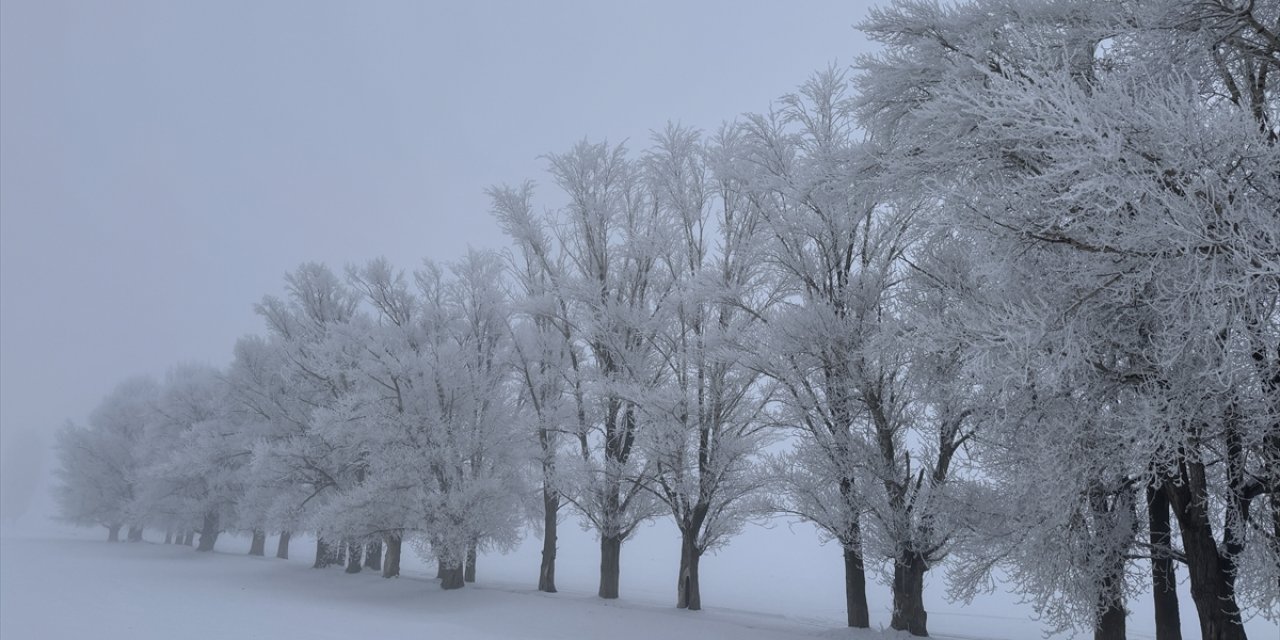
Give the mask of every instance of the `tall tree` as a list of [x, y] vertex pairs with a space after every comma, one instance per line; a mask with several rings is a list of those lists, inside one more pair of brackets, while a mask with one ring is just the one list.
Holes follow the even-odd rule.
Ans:
[[706, 552], [728, 542], [748, 518], [763, 512], [760, 491], [764, 475], [757, 472], [756, 455], [767, 442], [765, 408], [770, 398], [758, 372], [749, 367], [747, 343], [758, 333], [758, 319], [768, 302], [767, 282], [758, 257], [760, 217], [750, 209], [730, 174], [716, 180], [709, 171], [708, 161], [732, 162], [727, 156], [737, 151], [738, 137], [730, 127], [723, 130], [714, 149], [704, 146], [697, 131], [672, 124], [654, 135], [654, 143], [642, 162], [656, 213], [664, 226], [677, 232], [671, 249], [662, 264], [673, 284], [654, 343], [662, 378], [644, 399], [643, 410], [652, 427], [639, 439], [652, 473], [643, 481], [670, 512], [681, 535], [680, 567], [677, 576], [677, 608], [701, 610], [700, 559]]
[[565, 298], [556, 295], [565, 278], [565, 265], [556, 256], [550, 235], [534, 214], [532, 202], [533, 186], [527, 182], [518, 187], [494, 187], [489, 190], [493, 213], [515, 245], [510, 270], [518, 287], [518, 297], [514, 307], [518, 317], [513, 319], [512, 362], [521, 391], [519, 403], [528, 409], [537, 443], [537, 463], [541, 473], [541, 534], [543, 546], [539, 571], [538, 590], [556, 593], [555, 574], [563, 483], [557, 468], [566, 436], [574, 433], [573, 398], [581, 398], [582, 354], [576, 351]]
[[[563, 274], [555, 276], [555, 305], [562, 317], [559, 326], [571, 329], [569, 392], [572, 398], [577, 455], [562, 462], [559, 474], [571, 488], [561, 490], [561, 496], [572, 503], [601, 538], [600, 598], [617, 598], [622, 544], [639, 524], [655, 514], [654, 500], [639, 481], [647, 471], [636, 441], [645, 425], [638, 401], [659, 379], [652, 347], [660, 307], [671, 284], [662, 280], [656, 266], [668, 246], [637, 168], [624, 147], [583, 141], [566, 153], [549, 155], [550, 173], [569, 201], [554, 220], [503, 224], [523, 248], [540, 253], [537, 260], [544, 265], [564, 265]], [[553, 247], [537, 243], [539, 232], [556, 239]]]
[[[896, 181], [919, 184], [940, 215], [965, 233], [1014, 297], [989, 305], [974, 342], [1007, 409], [1002, 434], [1021, 438], [1024, 451], [1055, 446], [1090, 454], [1079, 482], [1058, 482], [1053, 464], [1018, 483], [1072, 488], [1058, 495], [1063, 513], [1082, 508], [1084, 526], [1061, 530], [1087, 539], [1109, 526], [1130, 545], [1143, 540], [1127, 514], [1135, 486], [1161, 486], [1176, 517], [1204, 638], [1243, 638], [1240, 598], [1274, 602], [1276, 563], [1272, 496], [1275, 485], [1268, 440], [1275, 427], [1274, 379], [1277, 273], [1277, 150], [1273, 102], [1277, 45], [1274, 6], [1171, 0], [1151, 3], [1066, 2], [1041, 5], [977, 1], [949, 7], [905, 1], [873, 15], [866, 29], [889, 46], [884, 54], [862, 61], [866, 122], [895, 154]], [[1084, 589], [1067, 591], [1095, 612], [1091, 619], [1099, 638], [1123, 634], [1123, 602], [1113, 576], [1126, 574], [1111, 561], [1077, 566]], [[1049, 568], [1048, 556], [1028, 553], [1023, 566]], [[1069, 430], [1069, 442], [1056, 441], [1050, 424]], [[1109, 445], [1070, 448], [1095, 439]]]

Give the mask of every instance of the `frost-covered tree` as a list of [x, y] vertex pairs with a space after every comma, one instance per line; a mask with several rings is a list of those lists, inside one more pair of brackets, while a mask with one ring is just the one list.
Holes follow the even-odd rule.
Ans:
[[[1059, 506], [1058, 549], [1087, 548], [1105, 537], [1114, 551], [1063, 562], [1061, 554], [1029, 552], [1049, 545], [1044, 531], [1029, 531], [1016, 564], [1036, 579], [1022, 583], [1049, 609], [1087, 610], [1100, 638], [1123, 635], [1124, 550], [1154, 538], [1155, 587], [1167, 612], [1168, 557], [1185, 561], [1204, 638], [1244, 638], [1240, 606], [1274, 614], [1276, 603], [1275, 451], [1277, 346], [1278, 218], [1275, 77], [1278, 63], [1274, 4], [1169, 1], [1146, 3], [1071, 2], [1041, 3], [973, 2], [950, 6], [904, 1], [873, 15], [865, 28], [889, 46], [884, 54], [863, 61], [865, 117], [882, 144], [897, 151], [890, 163], [898, 184], [913, 184], [974, 247], [1001, 298], [986, 298], [971, 337], [1004, 413], [980, 457], [1005, 493], [1031, 492]], [[1163, 500], [1150, 501], [1147, 538], [1128, 513], [1146, 487], [1164, 495], [1177, 520], [1181, 549], [1167, 549], [1169, 537], [1159, 533]], [[1074, 466], [1041, 464], [1056, 450]]]
[[142, 523], [135, 519], [133, 508], [143, 461], [141, 454], [151, 410], [160, 389], [153, 379], [140, 376], [121, 383], [101, 402], [90, 416], [86, 428], [69, 423], [59, 432], [55, 446], [59, 463], [56, 475], [61, 480], [56, 495], [61, 518], [79, 525], [100, 525], [108, 528], [109, 540], [118, 541], [120, 527], [130, 525], [130, 539], [141, 540]]
[[[358, 447], [341, 446], [325, 437], [340, 429], [341, 411], [351, 389], [350, 370], [359, 345], [345, 328], [355, 318], [358, 298], [330, 269], [317, 263], [307, 263], [286, 276], [286, 299], [267, 295], [256, 309], [265, 320], [284, 367], [282, 373], [287, 393], [277, 418], [268, 423], [272, 429], [255, 450], [252, 472], [260, 481], [274, 485], [276, 514], [291, 521], [279, 527], [289, 531], [306, 530], [312, 515], [338, 490], [356, 483], [366, 461]], [[331, 565], [337, 557], [341, 541], [318, 537], [315, 567]], [[327, 419], [330, 429], [322, 429], [319, 419]]]
[[875, 210], [874, 190], [863, 176], [864, 157], [853, 140], [851, 105], [842, 75], [830, 69], [807, 82], [798, 94], [784, 98], [781, 110], [747, 117], [742, 126], [748, 195], [768, 237], [762, 257], [777, 275], [780, 301], [768, 315], [767, 332], [758, 344], [753, 366], [777, 383], [776, 421], [791, 428], [799, 440], [795, 450], [774, 465], [782, 488], [780, 510], [807, 519], [840, 543], [845, 563], [848, 626], [868, 628], [862, 514], [867, 508], [866, 487], [862, 484], [868, 451], [862, 444], [858, 426], [867, 414], [861, 400], [867, 373], [860, 369], [861, 339], [876, 318], [866, 316], [878, 292], [875, 275], [891, 258], [889, 246], [882, 246], [867, 232]]
[[249, 335], [238, 340], [234, 348], [234, 356], [226, 376], [230, 403], [245, 425], [257, 425], [257, 437], [247, 439], [251, 455], [241, 473], [244, 490], [237, 509], [237, 517], [241, 527], [257, 533], [278, 532], [276, 558], [288, 559], [292, 534], [300, 525], [298, 504], [304, 499], [295, 495], [301, 488], [288, 485], [279, 477], [272, 474], [266, 453], [272, 445], [282, 442], [304, 427], [307, 414], [289, 382], [289, 371], [280, 339]]
[[375, 323], [358, 331], [364, 346], [351, 371], [353, 390], [339, 410], [342, 428], [328, 437], [343, 447], [363, 447], [367, 464], [359, 482], [340, 489], [322, 512], [325, 530], [357, 539], [380, 535], [387, 543], [389, 559], [383, 575], [395, 572], [402, 541], [409, 538], [423, 554], [439, 561], [443, 588], [454, 590], [473, 578], [476, 549], [511, 544], [518, 529], [519, 497], [523, 494], [521, 458], [525, 440], [514, 436], [513, 389], [507, 365], [509, 342], [508, 309], [499, 260], [492, 254], [474, 252], [447, 270], [429, 262], [415, 274], [416, 291], [382, 260], [351, 271], [350, 280], [376, 314]]
[[577, 421], [573, 414], [574, 400], [582, 401], [583, 356], [575, 347], [565, 298], [556, 294], [567, 275], [562, 256], [553, 249], [552, 238], [533, 212], [533, 185], [527, 182], [519, 187], [494, 187], [489, 190], [493, 213], [515, 245], [510, 266], [518, 296], [513, 305], [511, 364], [514, 369], [520, 391], [518, 403], [524, 410], [517, 413], [528, 417], [537, 440], [537, 463], [541, 478], [541, 534], [543, 546], [539, 571], [538, 590], [556, 593], [555, 572], [563, 483], [558, 473], [558, 461], [567, 438]]
[[236, 505], [243, 491], [243, 468], [249, 463], [251, 427], [232, 418], [227, 385], [220, 371], [208, 366], [187, 365], [170, 369], [150, 410], [146, 442], [140, 449], [146, 461], [133, 509], [146, 521], [176, 531], [198, 530], [200, 536], [198, 551], [212, 551], [219, 533], [235, 524]]
[[676, 231], [672, 249], [663, 258], [662, 267], [673, 284], [653, 343], [661, 373], [660, 383], [643, 397], [643, 411], [650, 424], [639, 440], [651, 472], [643, 481], [670, 512], [682, 537], [677, 587], [677, 608], [701, 609], [699, 567], [701, 556], [728, 541], [750, 517], [763, 513], [759, 493], [765, 475], [758, 472], [757, 454], [767, 442], [764, 415], [769, 396], [758, 372], [750, 367], [748, 344], [758, 332], [759, 314], [767, 304], [768, 287], [758, 253], [760, 218], [747, 204], [732, 174], [713, 177], [709, 163], [732, 163], [731, 155], [737, 151], [738, 137], [732, 128], [725, 128], [712, 148], [703, 144], [697, 130], [671, 125], [654, 135], [654, 142], [643, 158], [644, 175], [661, 225]]
[[[624, 147], [582, 142], [566, 153], [549, 155], [551, 174], [569, 202], [552, 220], [528, 220], [528, 224], [503, 223], [523, 250], [541, 251], [539, 263], [565, 267], [552, 281], [562, 328], [571, 328], [567, 387], [573, 399], [573, 424], [568, 428], [577, 442], [576, 455], [563, 459], [557, 474], [563, 481], [560, 495], [573, 504], [600, 537], [601, 553], [600, 598], [617, 598], [622, 544], [640, 523], [656, 514], [654, 500], [640, 481], [647, 470], [636, 441], [645, 425], [639, 401], [661, 376], [652, 347], [660, 309], [670, 285], [658, 269], [660, 258], [667, 249], [666, 231], [651, 210], [652, 200], [642, 184], [640, 171]], [[543, 248], [536, 241], [539, 232], [555, 239], [554, 245]]]

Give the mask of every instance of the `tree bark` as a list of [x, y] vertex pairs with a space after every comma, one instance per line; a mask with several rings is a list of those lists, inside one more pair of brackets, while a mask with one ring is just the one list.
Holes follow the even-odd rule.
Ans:
[[289, 548], [291, 537], [291, 531], [282, 531], [279, 535], [276, 556], [279, 559], [288, 559], [289, 555]]
[[193, 546], [195, 533], [194, 531], [187, 531], [184, 536], [182, 544], [186, 546]]
[[381, 541], [373, 541], [366, 543], [364, 554], [364, 566], [367, 568], [380, 571], [382, 567], [382, 560], [383, 546]]
[[400, 535], [396, 534], [388, 534], [385, 538], [385, 559], [382, 565], [382, 578], [388, 578], [398, 577], [400, 571], [401, 539]]
[[464, 581], [470, 583], [474, 583], [476, 579], [476, 565], [478, 549], [476, 543], [472, 542], [468, 546], [464, 568]]
[[312, 568], [324, 568], [330, 566], [333, 562], [333, 553], [328, 542], [322, 538], [317, 538], [316, 545], [315, 561]]
[[1124, 605], [1123, 580], [1123, 558], [1116, 558], [1117, 566], [1112, 567], [1113, 573], [1104, 578], [1101, 591], [1099, 595], [1099, 610], [1102, 612], [1098, 619], [1095, 627], [1094, 640], [1126, 640], [1126, 622], [1127, 612]]
[[927, 561], [920, 553], [910, 550], [902, 550], [895, 562], [892, 588], [893, 592], [893, 608], [890, 627], [895, 630], [907, 630], [911, 635], [927, 637], [927, 614], [923, 601], [924, 576], [928, 569]]
[[346, 544], [346, 551], [347, 559], [345, 573], [350, 574], [360, 573], [362, 566], [362, 557], [363, 545], [349, 540]]
[[108, 542], [120, 542], [119, 533], [122, 525], [118, 524], [108, 525]]
[[203, 519], [202, 526], [200, 533], [200, 540], [196, 551], [208, 552], [213, 550], [220, 531], [219, 526], [219, 518], [216, 512], [211, 511], [206, 513]]
[[1229, 563], [1219, 552], [1202, 498], [1196, 498], [1204, 495], [1204, 470], [1197, 462], [1183, 462], [1181, 472], [1183, 477], [1180, 483], [1166, 482], [1164, 487], [1180, 527], [1191, 586], [1191, 592], [1197, 611], [1203, 640], [1247, 640], [1234, 592], [1234, 585]]
[[623, 540], [621, 536], [607, 535], [602, 535], [601, 544], [600, 578], [598, 596], [605, 599], [615, 599], [619, 597], [620, 562], [620, 553]]
[[142, 541], [143, 527], [141, 526], [135, 525], [128, 528], [128, 542], [138, 542]]
[[697, 532], [692, 530], [684, 530], [682, 534], [680, 569], [678, 576], [677, 595], [677, 608], [681, 608], [696, 611], [701, 609], [699, 574], [699, 565], [702, 552], [696, 545]]
[[1156, 640], [1182, 640], [1181, 627], [1174, 560], [1171, 553], [1162, 550], [1170, 549], [1172, 544], [1169, 505], [1168, 498], [1164, 491], [1154, 486], [1148, 486], [1147, 493], [1149, 512], [1149, 528], [1152, 551], [1151, 567], [1152, 573], [1152, 589], [1155, 618]]
[[557, 536], [559, 497], [557, 493], [544, 484], [543, 494], [544, 500], [544, 517], [543, 546], [541, 556], [541, 564], [539, 574], [538, 591], [553, 593], [557, 591], [555, 583], [555, 570], [557, 547]]
[[252, 536], [251, 547], [249, 551], [249, 555], [254, 556], [264, 556], [265, 552], [266, 532], [259, 530], [254, 530]]
[[845, 572], [845, 581], [847, 621], [849, 627], [862, 628], [869, 628], [869, 609], [866, 597], [865, 570], [860, 545], [855, 546], [845, 545], [843, 549]]
[[442, 589], [447, 590], [461, 589], [465, 586], [463, 562], [452, 561], [443, 565], [440, 585]]
[[446, 572], [446, 568], [445, 563], [443, 559], [437, 559], [437, 568], [436, 579], [443, 579]]
[[164, 539], [164, 544], [168, 545], [173, 543], [173, 534], [171, 530], [166, 530], [165, 541]]

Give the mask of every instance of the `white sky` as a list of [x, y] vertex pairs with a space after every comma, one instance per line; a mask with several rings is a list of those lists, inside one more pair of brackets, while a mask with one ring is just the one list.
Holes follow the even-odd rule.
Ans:
[[849, 64], [867, 46], [852, 26], [864, 16], [866, 3], [844, 1], [482, 2], [354, 2], [270, 1], [168, 2], [2, 0], [0, 18], [0, 436], [31, 428], [50, 432], [67, 419], [80, 421], [119, 380], [189, 361], [226, 365], [237, 336], [261, 330], [252, 303], [281, 290], [283, 274], [305, 260], [322, 260], [336, 268], [382, 255], [410, 269], [422, 258], [453, 259], [467, 246], [498, 247], [506, 244], [489, 216], [485, 186], [531, 178], [545, 183], [541, 154], [565, 150], [584, 136], [640, 146], [669, 119], [710, 129], [744, 111], [760, 111], [827, 63]]

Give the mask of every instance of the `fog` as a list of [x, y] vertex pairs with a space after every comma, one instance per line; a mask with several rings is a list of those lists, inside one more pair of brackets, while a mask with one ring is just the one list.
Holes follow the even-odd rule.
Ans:
[[[872, 3], [825, 0], [223, 2], [4, 0], [0, 7], [0, 500], [5, 637], [81, 637], [104, 627], [130, 638], [233, 635], [343, 637], [436, 633], [462, 638], [903, 637], [907, 633], [990, 640], [1036, 637], [1057, 623], [1064, 637], [1154, 637], [1158, 606], [1164, 634], [1229, 627], [1218, 640], [1270, 636], [1278, 610], [1275, 392], [1280, 386], [1275, 191], [1258, 185], [1279, 159], [1275, 118], [1275, 8], [1248, 3], [1224, 23], [1167, 20], [1217, 4], [1163, 0], [1131, 16], [1107, 3], [913, 3], [876, 15], [888, 54], [880, 59], [858, 29]], [[1150, 56], [1166, 29], [1188, 39], [1186, 56]], [[671, 123], [709, 133], [743, 114], [764, 114], [710, 143]], [[53, 507], [58, 453], [76, 473]], [[1153, 599], [1152, 572], [1177, 565], [1175, 581]], [[394, 278], [430, 260], [451, 266], [421, 271], [411, 287]], [[538, 526], [554, 532], [559, 508], [560, 544], [542, 548]], [[1244, 97], [1233, 72], [1263, 87]], [[1110, 44], [1081, 48], [1080, 32]]]
[[[135, 374], [159, 375], [177, 363], [227, 364], [236, 337], [264, 330], [251, 305], [283, 288], [283, 274], [305, 261], [324, 261], [336, 269], [380, 256], [409, 269], [425, 258], [452, 260], [469, 246], [497, 248], [507, 244], [489, 213], [486, 186], [545, 179], [544, 154], [563, 151], [585, 136], [646, 147], [650, 133], [670, 120], [710, 129], [744, 111], [758, 111], [831, 62], [849, 63], [866, 45], [852, 26], [866, 10], [861, 2], [806, 2], [797, 8], [775, 2], [516, 2], [84, 2], [5, 0], [0, 21], [0, 127], [0, 442], [21, 464], [4, 464], [6, 488], [28, 486], [14, 477], [52, 466], [32, 451], [66, 420], [80, 422], [114, 385]], [[6, 515], [26, 499], [5, 488]]]

